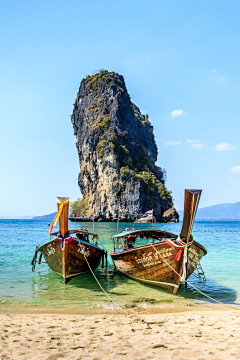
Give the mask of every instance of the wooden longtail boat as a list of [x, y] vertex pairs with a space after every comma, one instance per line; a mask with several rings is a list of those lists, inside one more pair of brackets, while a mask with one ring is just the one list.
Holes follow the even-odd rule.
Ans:
[[[73, 277], [90, 272], [90, 270], [87, 261], [93, 271], [100, 265], [101, 258], [103, 262], [106, 257], [106, 251], [102, 249], [98, 246], [98, 235], [94, 233], [89, 232], [85, 229], [77, 230], [68, 230], [68, 217], [69, 199], [57, 197], [58, 213], [54, 219], [55, 223], [58, 219], [57, 216], [59, 216], [59, 232], [51, 233], [53, 223], [50, 229], [50, 240], [39, 247], [37, 246], [32, 263], [33, 267], [33, 271], [35, 271], [36, 262], [41, 263], [42, 254], [43, 255], [49, 267], [55, 272], [63, 277], [65, 284]], [[37, 256], [40, 251], [39, 261], [37, 260]]]
[[[123, 233], [113, 236], [114, 247], [110, 254], [116, 268], [124, 275], [131, 279], [147, 284], [160, 287], [173, 293], [177, 294], [180, 282], [186, 280], [194, 271], [199, 266], [201, 258], [207, 254], [207, 250], [201, 245], [192, 239], [191, 232], [199, 201], [202, 190], [185, 190], [185, 194], [184, 217], [180, 236], [164, 231], [151, 229], [141, 230], [128, 229]], [[147, 244], [138, 246], [133, 246], [138, 238], [146, 239]]]

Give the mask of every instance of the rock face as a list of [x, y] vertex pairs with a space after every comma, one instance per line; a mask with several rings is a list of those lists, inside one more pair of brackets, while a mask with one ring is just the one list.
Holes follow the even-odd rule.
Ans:
[[177, 223], [179, 222], [179, 215], [176, 210], [175, 208], [171, 208], [164, 212], [164, 213], [162, 217], [162, 219], [164, 222], [168, 222]]
[[76, 144], [79, 156], [80, 168], [78, 183], [82, 194], [88, 203], [88, 216], [95, 215], [95, 220], [111, 221], [121, 214], [121, 220], [127, 219], [126, 213], [135, 214], [142, 214], [153, 208], [157, 221], [161, 221], [163, 213], [173, 206], [171, 193], [165, 186], [164, 178], [165, 172], [155, 164], [158, 152], [153, 133], [153, 127], [148, 119], [148, 115], [142, 115], [138, 107], [130, 101], [130, 97], [127, 91], [123, 76], [105, 70], [92, 76], [88, 76], [82, 80], [80, 86], [75, 103], [71, 119], [76, 137]]

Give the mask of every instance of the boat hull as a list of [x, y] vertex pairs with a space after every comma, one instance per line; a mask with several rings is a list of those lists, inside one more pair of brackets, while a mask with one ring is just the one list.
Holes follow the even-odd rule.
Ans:
[[[147, 284], [160, 287], [169, 291], [172, 293], [176, 294], [178, 290], [180, 282], [180, 278], [178, 274], [181, 275], [183, 266], [183, 254], [178, 262], [175, 258], [179, 250], [169, 246], [165, 240], [161, 242], [156, 242], [153, 244], [156, 249], [161, 255], [158, 254], [150, 244], [118, 252], [111, 251], [110, 254], [117, 269], [124, 275], [134, 280]], [[206, 249], [195, 241], [188, 250], [188, 277], [194, 272], [202, 257], [207, 253]], [[166, 264], [166, 261], [177, 273], [177, 274]]]
[[104, 250], [93, 244], [73, 238], [73, 239], [69, 244], [65, 244], [65, 248], [63, 251], [61, 248], [61, 242], [56, 239], [50, 241], [42, 245], [39, 250], [43, 255], [49, 267], [55, 272], [60, 275], [64, 278], [64, 282], [66, 283], [72, 278], [76, 276], [84, 274], [90, 272], [89, 267], [85, 259], [85, 255], [92, 270], [95, 270], [99, 265], [103, 255], [104, 255]]

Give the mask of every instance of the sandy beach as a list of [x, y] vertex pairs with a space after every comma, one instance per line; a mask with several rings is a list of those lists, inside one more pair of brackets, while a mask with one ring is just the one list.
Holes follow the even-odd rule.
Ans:
[[[23, 313], [9, 309], [0, 312], [0, 331], [1, 335], [0, 350], [0, 359], [44, 359], [48, 360], [67, 359], [77, 359], [102, 360], [127, 358], [140, 360], [151, 359], [229, 359], [240, 359], [240, 311], [209, 307], [195, 307], [191, 310], [187, 307], [179, 309], [159, 309], [155, 308], [149, 309], [144, 313], [137, 313], [131, 309], [129, 316], [121, 315], [113, 311], [109, 312], [90, 314], [77, 314]], [[142, 320], [147, 321], [151, 327], [150, 329]]]

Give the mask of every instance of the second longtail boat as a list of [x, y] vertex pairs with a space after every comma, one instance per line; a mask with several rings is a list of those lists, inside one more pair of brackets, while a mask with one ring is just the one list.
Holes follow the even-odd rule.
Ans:
[[[173, 293], [177, 294], [180, 283], [188, 278], [200, 265], [200, 261], [203, 256], [207, 254], [206, 249], [192, 238], [191, 233], [201, 193], [201, 190], [185, 190], [185, 194], [184, 217], [180, 236], [165, 231], [152, 229], [139, 230], [129, 229], [122, 233], [113, 236], [114, 247], [110, 254], [114, 264], [119, 271], [124, 275], [134, 280], [151, 285], [160, 287]], [[137, 240], [139, 245], [135, 246]]]
[[[39, 247], [37, 246], [32, 263], [33, 271], [35, 270], [35, 266], [37, 262], [41, 263], [42, 254], [43, 255], [49, 267], [55, 272], [63, 277], [64, 283], [66, 283], [73, 277], [90, 272], [90, 268], [94, 271], [99, 265], [101, 260], [107, 259], [107, 252], [98, 246], [98, 235], [94, 233], [90, 232], [85, 229], [77, 230], [68, 230], [68, 220], [69, 198], [58, 197], [57, 200], [58, 212], [53, 222], [49, 231], [50, 236], [50, 240]], [[59, 232], [52, 233], [53, 226], [55, 226], [59, 218]], [[37, 259], [38, 253], [40, 253], [39, 261]]]

